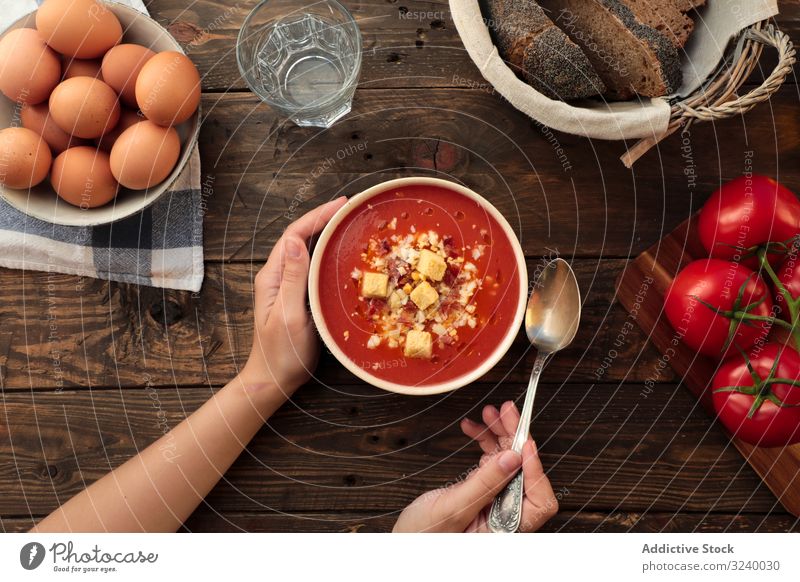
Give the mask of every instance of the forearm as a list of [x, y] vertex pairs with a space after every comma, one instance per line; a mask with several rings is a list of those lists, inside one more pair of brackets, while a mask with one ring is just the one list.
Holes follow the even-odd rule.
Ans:
[[55, 511], [32, 530], [41, 532], [90, 531], [130, 532], [134, 531], [165, 532], [177, 530], [214, 486], [264, 423], [287, 399], [282, 391], [269, 384], [249, 384], [237, 377], [189, 417], [142, 452], [96, 482]]

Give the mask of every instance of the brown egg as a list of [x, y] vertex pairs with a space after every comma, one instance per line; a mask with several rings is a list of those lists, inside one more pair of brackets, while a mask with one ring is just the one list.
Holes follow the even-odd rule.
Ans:
[[110, 152], [115, 142], [124, 131], [133, 125], [145, 119], [140, 112], [123, 107], [121, 110], [120, 119], [116, 127], [112, 130], [108, 132], [96, 141], [99, 148], [107, 152]]
[[68, 149], [59, 155], [53, 163], [51, 175], [51, 182], [58, 195], [70, 204], [85, 209], [101, 206], [109, 202], [116, 196], [119, 186], [111, 172], [109, 158], [107, 153], [88, 146], [81, 146]]
[[135, 88], [138, 76], [145, 63], [156, 54], [146, 47], [134, 44], [121, 44], [109, 50], [104, 57], [102, 63], [102, 79], [118, 93], [122, 102], [130, 107], [137, 108]]
[[21, 111], [21, 118], [22, 126], [33, 131], [43, 137], [54, 155], [57, 155], [68, 148], [86, 144], [86, 140], [71, 136], [62, 130], [55, 122], [49, 114], [49, 107], [46, 102], [35, 105], [25, 105]]
[[54, 89], [49, 102], [50, 114], [61, 129], [75, 136], [88, 139], [98, 138], [115, 127], [118, 122], [120, 114], [120, 108], [117, 96], [113, 89], [100, 80], [87, 77], [76, 77], [62, 82]]
[[101, 61], [94, 59], [73, 59], [69, 57], [62, 57], [62, 63], [63, 71], [62, 80], [83, 76], [95, 78], [101, 78]]
[[120, 22], [110, 9], [102, 3], [94, 0], [46, 0], [36, 13], [36, 27], [43, 39], [54, 49], [64, 55], [81, 59], [89, 59], [98, 58], [122, 40], [122, 28]]
[[59, 81], [61, 74], [61, 65], [57, 54], [43, 42], [36, 31], [32, 29], [16, 29], [6, 34], [0, 42], [0, 91], [14, 101], [31, 104], [36, 104], [45, 101]]
[[177, 132], [172, 128], [163, 127], [147, 120], [136, 124], [124, 131], [113, 146], [111, 153], [111, 169], [114, 176], [122, 186], [136, 190], [146, 189], [163, 182], [173, 170], [179, 157], [181, 144]]
[[190, 59], [181, 53], [173, 51], [165, 51], [157, 54], [148, 61], [140, 71], [136, 84], [136, 98], [139, 108], [149, 120], [162, 126], [176, 125], [189, 119], [199, 107], [201, 92], [201, 83], [199, 73]]
[[37, 134], [29, 129], [12, 127], [0, 130], [0, 183], [10, 188], [17, 189], [26, 189], [41, 183], [47, 176], [52, 160], [52, 155], [45, 141]]

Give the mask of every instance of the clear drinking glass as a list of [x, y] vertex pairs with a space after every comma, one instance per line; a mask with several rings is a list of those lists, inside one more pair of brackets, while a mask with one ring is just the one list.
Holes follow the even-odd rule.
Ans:
[[238, 66], [248, 86], [263, 100], [301, 126], [328, 127], [350, 111], [353, 97], [360, 72], [362, 53], [361, 34], [351, 14], [335, 0], [263, 0], [248, 16], [238, 36], [237, 49]]

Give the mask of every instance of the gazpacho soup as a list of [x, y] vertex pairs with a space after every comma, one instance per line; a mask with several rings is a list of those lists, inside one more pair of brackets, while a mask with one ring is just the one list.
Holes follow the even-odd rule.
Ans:
[[409, 185], [380, 192], [352, 210], [335, 229], [325, 249], [320, 265], [318, 292], [321, 312], [330, 335], [344, 354], [358, 366], [378, 378], [406, 386], [425, 386], [449, 381], [475, 370], [500, 346], [513, 323], [519, 306], [520, 276], [515, 250], [502, 226], [477, 201], [455, 191], [433, 185]]

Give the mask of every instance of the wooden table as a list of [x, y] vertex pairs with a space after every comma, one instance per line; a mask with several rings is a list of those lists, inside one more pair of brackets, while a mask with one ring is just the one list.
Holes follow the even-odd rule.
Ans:
[[[22, 530], [174, 426], [234, 375], [248, 353], [251, 337], [251, 279], [288, 222], [287, 211], [308, 209], [338, 194], [352, 194], [390, 177], [435, 173], [460, 180], [493, 201], [518, 231], [531, 266], [555, 253], [574, 263], [585, 297], [583, 326], [573, 347], [552, 361], [540, 390], [532, 429], [561, 504], [561, 512], [546, 528], [552, 531], [782, 531], [799, 528], [676, 378], [615, 302], [614, 281], [629, 260], [677, 225], [702, 204], [720, 182], [740, 175], [751, 150], [753, 170], [775, 176], [800, 193], [800, 120], [796, 80], [745, 117], [695, 127], [686, 142], [674, 136], [627, 171], [618, 160], [626, 147], [552, 132], [535, 124], [491, 92], [465, 53], [443, 1], [389, 0], [347, 1], [364, 33], [364, 63], [352, 113], [326, 132], [299, 128], [283, 122], [245, 88], [236, 68], [234, 45], [240, 24], [255, 2], [148, 0], [149, 11], [181, 41], [204, 75], [203, 180], [208, 208], [205, 218], [206, 281], [199, 295], [44, 273], [0, 270], [0, 376], [3, 385], [0, 424], [0, 519], [4, 531]], [[325, 354], [314, 380], [263, 429], [185, 527], [193, 531], [386, 531], [414, 496], [457, 478], [478, 459], [478, 450], [457, 429], [462, 416], [478, 417], [482, 405], [520, 398], [534, 357], [521, 337], [497, 368], [479, 383], [441, 397], [403, 398], [363, 385]], [[780, 25], [799, 41], [800, 1], [783, 1]]]

